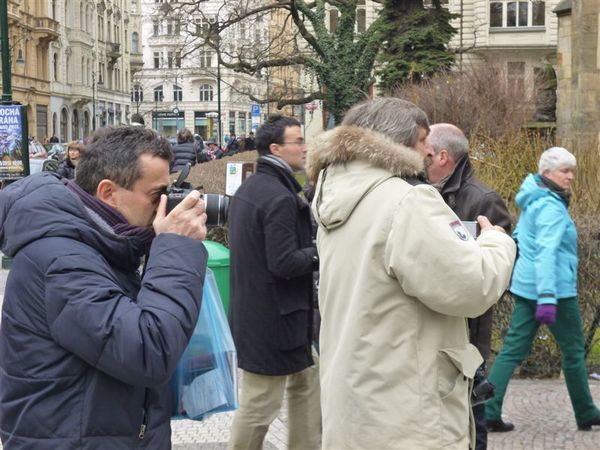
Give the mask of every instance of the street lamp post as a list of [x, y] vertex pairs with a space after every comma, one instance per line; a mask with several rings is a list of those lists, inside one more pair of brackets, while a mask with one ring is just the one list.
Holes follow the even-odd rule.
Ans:
[[10, 52], [8, 26], [7, 5], [7, 0], [0, 0], [0, 33], [1, 45], [0, 49], [2, 53], [2, 81], [3, 87], [1, 103], [8, 104], [12, 103], [11, 71], [10, 62]]
[[219, 143], [218, 145], [220, 149], [222, 145], [222, 127], [221, 104], [221, 83], [220, 60], [220, 51], [217, 54], [217, 98], [218, 120], [218, 138]]
[[93, 115], [92, 122], [92, 130], [95, 131], [97, 126], [96, 105], [96, 90], [97, 86], [99, 86], [103, 84], [101, 77], [96, 83], [96, 72], [92, 70], [92, 111]]
[[175, 93], [175, 108], [174, 112], [176, 116], [176, 134], [179, 130], [179, 115], [178, 100], [179, 96], [180, 88], [178, 85], [178, 78], [179, 74], [177, 72], [175, 75], [175, 88], [176, 86]]

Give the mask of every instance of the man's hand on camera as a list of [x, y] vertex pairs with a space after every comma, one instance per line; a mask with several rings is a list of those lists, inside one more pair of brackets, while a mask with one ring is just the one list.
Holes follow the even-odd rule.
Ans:
[[506, 234], [506, 231], [501, 227], [496, 225], [492, 225], [488, 218], [485, 216], [481, 215], [477, 217], [477, 222], [479, 223], [481, 234], [487, 231], [494, 230], [499, 231]]
[[162, 194], [153, 224], [154, 230], [157, 236], [161, 233], [172, 233], [200, 240], [204, 240], [207, 232], [205, 223], [207, 218], [204, 201], [200, 199], [200, 192], [195, 190], [189, 194], [168, 214], [166, 213], [167, 201], [167, 196]]

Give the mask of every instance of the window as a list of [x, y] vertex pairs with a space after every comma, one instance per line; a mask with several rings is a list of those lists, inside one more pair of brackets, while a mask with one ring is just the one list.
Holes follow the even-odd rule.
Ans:
[[329, 30], [332, 34], [333, 33], [335, 32], [337, 28], [339, 12], [335, 9], [331, 9], [329, 12]]
[[180, 86], [174, 85], [173, 88], [173, 101], [177, 102], [181, 102], [182, 100], [182, 89]]
[[168, 21], [167, 24], [167, 35], [172, 35], [173, 33], [173, 23], [172, 21]]
[[358, 9], [357, 9], [356, 13], [357, 31], [359, 33], [363, 33], [366, 29], [366, 10], [362, 8]]
[[246, 113], [244, 112], [238, 112], [238, 132], [241, 133], [245, 133], [246, 131]]
[[163, 96], [163, 87], [162, 85], [157, 87], [154, 90], [154, 101], [157, 102], [162, 102], [164, 97]]
[[175, 53], [175, 65], [177, 68], [181, 68], [181, 52], [179, 51]]
[[133, 32], [131, 37], [132, 43], [132, 47], [131, 49], [133, 53], [140, 53], [139, 50], [139, 36], [137, 32]]
[[208, 68], [212, 67], [212, 62], [213, 52], [209, 50], [201, 50], [199, 54], [199, 66], [202, 68]]
[[158, 52], [154, 52], [153, 55], [154, 68], [156, 69], [160, 67], [160, 53]]
[[56, 53], [54, 53], [53, 58], [53, 79], [54, 81], [58, 81], [58, 54]]
[[545, 26], [545, 1], [533, 0], [535, 1], [494, 1], [490, 3], [490, 27], [495, 27], [516, 28], [520, 27]]
[[167, 54], [167, 64], [168, 68], [173, 68], [174, 56], [174, 52], [170, 51], [168, 51]]
[[153, 20], [153, 36], [159, 36], [159, 24], [158, 20]]
[[211, 85], [205, 84], [201, 86], [200, 87], [200, 101], [208, 102], [209, 101], [213, 101], [213, 88]]
[[213, 18], [202, 17], [195, 20], [196, 30], [196, 35], [201, 36], [205, 36], [209, 33], [210, 29], [210, 24], [215, 22], [215, 19]]

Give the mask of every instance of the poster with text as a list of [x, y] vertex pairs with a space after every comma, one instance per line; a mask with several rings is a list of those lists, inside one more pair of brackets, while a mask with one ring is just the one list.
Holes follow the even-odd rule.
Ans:
[[21, 177], [24, 175], [23, 158], [24, 145], [23, 140], [21, 113], [20, 106], [16, 105], [0, 105], [0, 178], [10, 178]]

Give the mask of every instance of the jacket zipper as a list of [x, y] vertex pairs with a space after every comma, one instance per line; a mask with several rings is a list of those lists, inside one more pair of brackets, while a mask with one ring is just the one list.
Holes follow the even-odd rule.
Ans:
[[142, 411], [141, 422], [140, 428], [138, 436], [139, 440], [143, 440], [144, 439], [147, 428], [147, 407], [146, 402], [147, 404], [148, 391], [146, 388], [144, 391], [144, 399]]

